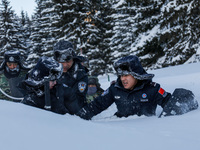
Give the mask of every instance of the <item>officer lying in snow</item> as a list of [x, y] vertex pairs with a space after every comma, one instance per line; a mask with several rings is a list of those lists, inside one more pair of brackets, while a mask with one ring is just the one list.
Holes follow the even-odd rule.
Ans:
[[[24, 65], [22, 62], [21, 55], [19, 51], [15, 50], [9, 50], [4, 53], [4, 59], [0, 67], [0, 81], [1, 85], [0, 87], [3, 91], [4, 92], [10, 96], [14, 97], [15, 98], [19, 98], [23, 97], [23, 92], [19, 90], [18, 85], [25, 77], [26, 74], [30, 68], [24, 66]], [[11, 98], [5, 97], [6, 96], [1, 93], [0, 95], [0, 99], [3, 99], [12, 100]]]
[[117, 81], [111, 85], [108, 89], [104, 91], [104, 93], [79, 111], [77, 115], [84, 119], [90, 119], [104, 110], [108, 108], [111, 104], [115, 103], [118, 110], [115, 114], [118, 117], [127, 117], [131, 115], [136, 115], [140, 116], [143, 115], [150, 116], [155, 115], [157, 105], [159, 105], [164, 109], [160, 116], [177, 115], [183, 114], [187, 112], [192, 110], [197, 109], [198, 105], [197, 101], [195, 100], [192, 92], [188, 90], [182, 89], [176, 89], [172, 95], [161, 88], [159, 84], [152, 82], [153, 74], [148, 74], [143, 68], [137, 56], [130, 55], [120, 59], [114, 63], [114, 67], [117, 73], [118, 77]]
[[68, 112], [64, 105], [63, 95], [63, 91], [64, 87], [63, 88], [62, 84], [58, 84], [57, 85], [56, 80], [60, 78], [62, 74], [62, 69], [63, 71], [62, 65], [57, 62], [52, 58], [50, 58], [43, 56], [43, 57], [39, 59], [38, 63], [36, 65], [30, 72], [28, 75], [28, 78], [21, 82], [20, 87], [25, 90], [27, 92], [22, 102], [22, 103], [40, 108], [50, 110], [56, 113], [63, 114], [67, 113]]

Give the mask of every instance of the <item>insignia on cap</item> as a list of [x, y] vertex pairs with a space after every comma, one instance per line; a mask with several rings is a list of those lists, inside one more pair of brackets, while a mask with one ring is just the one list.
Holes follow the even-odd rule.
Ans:
[[14, 62], [14, 57], [10, 56], [12, 57], [9, 57], [9, 61], [12, 62]]

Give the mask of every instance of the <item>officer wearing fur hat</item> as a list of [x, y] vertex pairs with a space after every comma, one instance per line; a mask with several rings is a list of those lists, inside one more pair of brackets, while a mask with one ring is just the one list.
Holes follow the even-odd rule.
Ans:
[[49, 110], [55, 112], [55, 113], [64, 114], [68, 112], [64, 105], [63, 93], [63, 89], [65, 88], [62, 84], [58, 84], [57, 81], [61, 76], [63, 70], [62, 65], [57, 62], [52, 58], [51, 58], [44, 56], [39, 59], [39, 60], [36, 65], [28, 74], [27, 78], [21, 82], [20, 87], [21, 88], [26, 91], [26, 94], [22, 102], [24, 104], [25, 104], [43, 109]]
[[92, 102], [95, 98], [102, 94], [104, 90], [100, 87], [100, 84], [98, 78], [95, 76], [89, 76], [88, 79], [88, 84], [87, 99], [87, 103], [88, 103]]
[[[18, 98], [23, 97], [23, 92], [19, 90], [19, 89], [17, 86], [25, 77], [26, 74], [30, 68], [25, 67], [23, 63], [22, 64], [21, 55], [19, 51], [17, 51], [9, 50], [4, 53], [4, 59], [0, 67], [0, 81], [1, 85], [0, 88], [7, 94], [13, 97], [14, 97]], [[4, 99], [11, 100], [10, 98], [6, 97], [1, 92], [0, 97], [0, 99]]]
[[86, 98], [88, 83], [87, 69], [82, 65], [80, 60], [77, 56], [76, 54], [72, 43], [68, 41], [64, 40], [61, 40], [55, 44], [54, 49], [54, 56], [55, 60], [62, 64], [63, 68], [63, 73], [61, 77], [58, 81], [59, 82], [64, 84], [66, 88], [64, 95], [65, 106], [69, 111], [69, 113], [73, 115], [74, 114], [78, 112], [86, 103]]
[[[150, 116], [155, 115], [157, 104], [164, 108], [164, 113], [161, 113], [165, 116], [170, 115], [177, 115], [182, 114], [195, 109], [198, 107], [197, 101], [194, 100], [193, 93], [187, 90], [183, 89], [178, 90], [178, 92], [175, 91], [172, 96], [162, 88], [158, 83], [152, 82], [153, 74], [148, 74], [143, 68], [140, 62], [138, 57], [133, 55], [129, 55], [120, 59], [114, 63], [114, 67], [118, 76], [117, 81], [111, 85], [108, 89], [104, 91], [104, 93], [79, 111], [77, 114], [80, 117], [88, 120], [108, 108], [111, 104], [115, 103], [118, 109], [115, 115], [118, 117], [127, 117], [131, 115], [135, 115], [142, 116], [140, 115]], [[179, 93], [183, 93], [187, 93], [181, 98]], [[183, 106], [181, 103], [180, 99], [184, 99]], [[185, 100], [185, 96], [186, 97], [190, 98]]]

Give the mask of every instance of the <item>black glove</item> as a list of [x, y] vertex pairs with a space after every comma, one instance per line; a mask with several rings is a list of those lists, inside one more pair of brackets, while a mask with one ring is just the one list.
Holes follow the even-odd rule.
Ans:
[[90, 119], [94, 116], [92, 114], [87, 112], [85, 109], [86, 108], [82, 108], [77, 114], [76, 112], [76, 115], [83, 119], [88, 120], [92, 120]]

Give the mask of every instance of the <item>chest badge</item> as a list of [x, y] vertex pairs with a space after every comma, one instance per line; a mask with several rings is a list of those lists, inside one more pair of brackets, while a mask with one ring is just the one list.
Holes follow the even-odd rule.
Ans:
[[143, 92], [142, 97], [140, 100], [142, 102], [148, 102], [149, 101], [147, 97], [147, 95], [148, 94], [144, 93]]
[[147, 94], [145, 93], [143, 93], [142, 96], [142, 98], [147, 98]]

